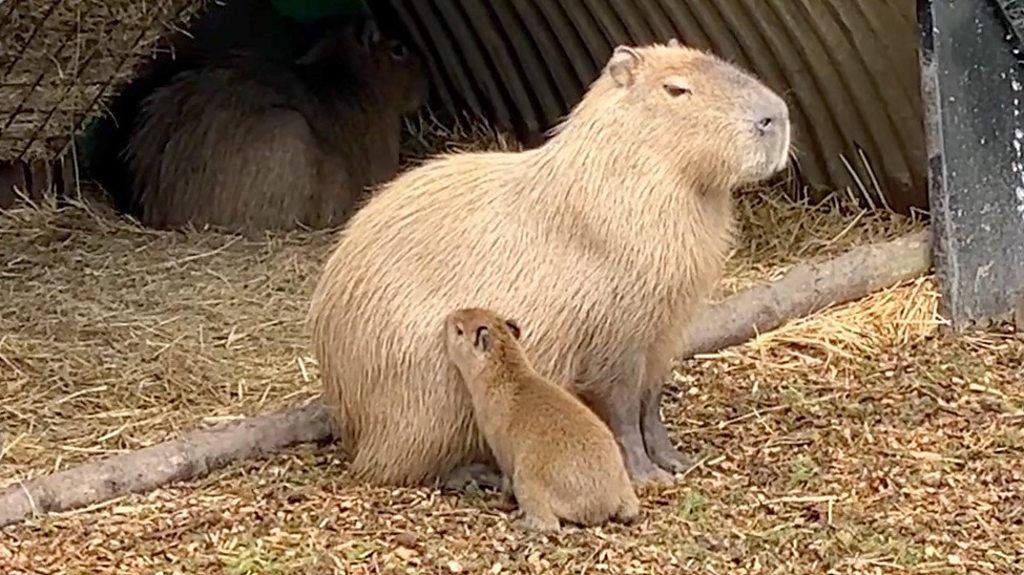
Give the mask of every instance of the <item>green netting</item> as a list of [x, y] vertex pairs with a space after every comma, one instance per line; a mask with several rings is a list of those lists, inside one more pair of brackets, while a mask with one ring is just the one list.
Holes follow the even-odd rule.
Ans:
[[368, 9], [364, 0], [270, 0], [279, 13], [302, 22], [312, 22], [326, 16], [366, 13]]

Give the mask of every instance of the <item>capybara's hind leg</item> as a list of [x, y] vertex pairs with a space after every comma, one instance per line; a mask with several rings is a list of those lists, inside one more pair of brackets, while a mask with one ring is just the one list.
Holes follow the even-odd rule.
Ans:
[[653, 462], [647, 452], [641, 430], [641, 400], [639, 386], [625, 382], [615, 382], [596, 393], [585, 395], [587, 402], [609, 427], [621, 449], [627, 471], [634, 484], [641, 488], [656, 485], [667, 485], [673, 482], [673, 476]]
[[484, 463], [472, 463], [455, 469], [447, 476], [443, 483], [445, 489], [453, 491], [465, 491], [472, 483], [481, 488], [497, 490], [504, 488], [503, 477], [501, 473], [495, 466]]
[[644, 441], [648, 455], [657, 465], [666, 470], [674, 473], [683, 471], [691, 466], [691, 459], [674, 447], [665, 426], [660, 413], [661, 390], [660, 385], [653, 389], [644, 391], [641, 419], [641, 427]]

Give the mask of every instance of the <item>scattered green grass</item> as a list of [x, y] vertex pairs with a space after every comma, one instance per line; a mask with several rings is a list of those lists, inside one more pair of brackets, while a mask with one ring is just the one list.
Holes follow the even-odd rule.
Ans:
[[812, 460], [804, 456], [796, 458], [790, 465], [789, 470], [789, 479], [790, 483], [797, 487], [803, 487], [809, 484], [819, 476], [819, 469]]
[[285, 573], [285, 565], [270, 551], [257, 545], [244, 547], [234, 556], [225, 560], [225, 569], [229, 575], [277, 575]]
[[678, 501], [678, 512], [681, 517], [690, 521], [701, 521], [705, 518], [708, 507], [708, 499], [700, 490], [686, 490], [681, 496]]

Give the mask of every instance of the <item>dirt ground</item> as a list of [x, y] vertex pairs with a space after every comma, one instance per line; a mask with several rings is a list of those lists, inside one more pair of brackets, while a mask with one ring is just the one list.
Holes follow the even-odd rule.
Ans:
[[[1024, 573], [1024, 339], [1008, 332], [948, 336], [935, 312], [937, 296], [928, 277], [837, 308], [763, 335], [749, 344], [679, 364], [670, 383], [664, 411], [674, 438], [699, 461], [673, 488], [643, 495], [644, 517], [637, 525], [567, 530], [554, 536], [525, 536], [510, 528], [508, 512], [494, 494], [451, 495], [432, 489], [370, 489], [348, 480], [344, 458], [335, 446], [305, 446], [266, 460], [235, 465], [203, 479], [65, 514], [42, 517], [0, 531], [0, 573], [302, 573], [793, 573]], [[0, 488], [98, 456], [137, 449], [195, 427], [263, 412], [316, 395], [320, 388], [303, 323], [310, 291], [333, 240], [333, 233], [282, 233], [255, 240], [204, 232], [155, 232], [141, 229], [93, 202], [68, 207], [24, 206], [0, 216]], [[745, 193], [738, 202], [743, 232], [720, 296], [779, 274], [800, 261], [827, 257], [863, 242], [898, 237], [922, 225], [882, 210], [862, 211], [843, 193], [815, 207], [764, 190]]]

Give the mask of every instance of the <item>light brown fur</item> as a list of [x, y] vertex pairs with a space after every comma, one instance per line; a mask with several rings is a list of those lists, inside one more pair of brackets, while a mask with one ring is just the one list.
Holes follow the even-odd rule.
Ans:
[[733, 241], [732, 189], [767, 177], [783, 168], [788, 159], [789, 123], [785, 102], [755, 79], [712, 56], [682, 47], [657, 45], [643, 48], [617, 48], [603, 72], [554, 136], [540, 148], [518, 153], [470, 153], [443, 157], [401, 175], [382, 189], [349, 223], [314, 293], [311, 315], [315, 351], [340, 440], [352, 456], [352, 472], [374, 483], [410, 484], [442, 478], [460, 466], [489, 459], [488, 450], [475, 426], [469, 395], [444, 355], [443, 321], [450, 310], [476, 305], [525, 322], [531, 330], [521, 343], [540, 375], [566, 383], [607, 423], [622, 449], [628, 472], [638, 485], [671, 481], [668, 471], [683, 469], [684, 457], [672, 446], [659, 411], [661, 385], [695, 309], [720, 277]]
[[605, 424], [589, 409], [565, 389], [546, 380], [533, 369], [518, 343], [519, 326], [487, 310], [470, 308], [452, 312], [446, 323], [448, 357], [458, 369], [469, 391], [477, 425], [511, 487], [523, 514], [523, 524], [527, 529], [545, 531], [558, 529], [560, 519], [586, 526], [601, 524], [611, 519], [628, 522], [638, 517], [640, 504], [631, 484], [615, 439]]
[[143, 223], [152, 227], [211, 226], [236, 231], [291, 228], [300, 225], [316, 228], [339, 225], [354, 211], [365, 188], [391, 178], [397, 172], [401, 115], [419, 107], [426, 97], [426, 78], [417, 59], [394, 41], [382, 39], [371, 20], [362, 27], [354, 24], [328, 33], [304, 58], [292, 65], [262, 60], [250, 54], [235, 53], [181, 73], [146, 99], [126, 153], [133, 180], [132, 209]]

